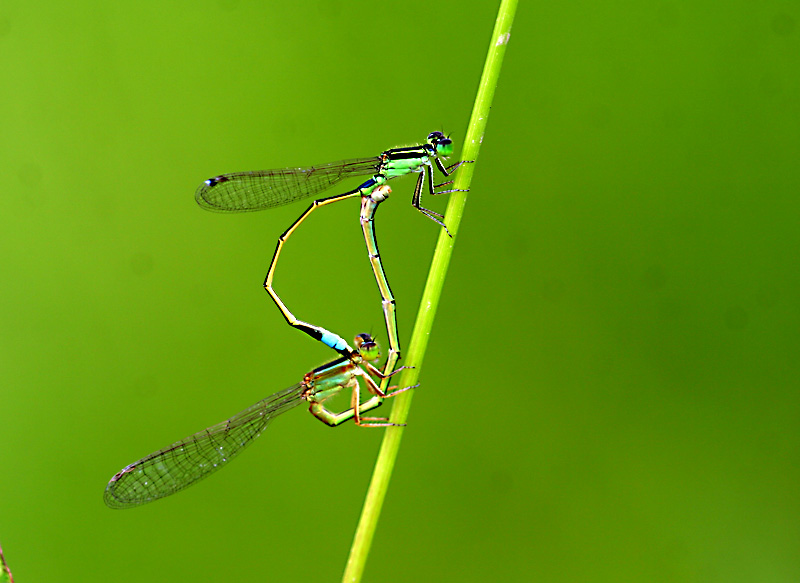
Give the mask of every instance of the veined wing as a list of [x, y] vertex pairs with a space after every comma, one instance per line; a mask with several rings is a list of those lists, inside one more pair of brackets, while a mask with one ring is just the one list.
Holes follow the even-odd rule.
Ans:
[[104, 499], [108, 506], [115, 509], [130, 508], [168, 496], [191, 485], [224, 466], [257, 437], [261, 434], [273, 418], [298, 405], [306, 385], [299, 383], [262, 400], [235, 415], [228, 420], [208, 428], [147, 456], [123, 469], [112, 477], [105, 490]]
[[379, 162], [377, 157], [347, 160], [303, 168], [288, 168], [224, 174], [212, 178], [202, 183], [196, 192], [195, 197], [198, 204], [205, 209], [218, 212], [242, 212], [262, 210], [286, 204], [321, 193], [347, 177], [372, 174], [376, 172]]

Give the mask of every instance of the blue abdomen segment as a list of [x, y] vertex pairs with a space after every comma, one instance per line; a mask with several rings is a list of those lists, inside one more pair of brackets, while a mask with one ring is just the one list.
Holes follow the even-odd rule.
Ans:
[[324, 331], [320, 339], [321, 342], [326, 345], [335, 350], [340, 351], [346, 348], [347, 344], [344, 339], [337, 335], [327, 331]]

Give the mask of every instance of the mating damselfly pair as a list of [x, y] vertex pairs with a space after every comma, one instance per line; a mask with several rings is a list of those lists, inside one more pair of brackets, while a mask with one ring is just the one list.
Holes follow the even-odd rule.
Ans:
[[[218, 175], [205, 181], [196, 192], [197, 204], [208, 210], [233, 213], [270, 209], [319, 194], [346, 178], [372, 174], [369, 179], [353, 190], [314, 201], [279, 238], [263, 285], [288, 323], [340, 353], [340, 357], [307, 373], [301, 382], [262, 400], [224, 422], [210, 427], [127, 466], [113, 477], [107, 485], [104, 499], [110, 508], [130, 508], [164, 497], [187, 487], [225, 465], [262, 432], [274, 417], [306, 401], [312, 414], [328, 425], [335, 426], [352, 419], [360, 426], [381, 427], [392, 425], [386, 418], [366, 417], [361, 415], [379, 406], [384, 399], [414, 387], [388, 388], [389, 378], [404, 367], [394, 369], [400, 356], [394, 299], [380, 257], [374, 226], [375, 211], [389, 196], [388, 180], [411, 173], [419, 173], [411, 204], [447, 231], [442, 215], [422, 206], [421, 197], [426, 177], [428, 194], [435, 195], [458, 191], [441, 189], [453, 180], [434, 185], [433, 164], [446, 178], [466, 160], [445, 166], [442, 160], [453, 153], [453, 142], [441, 132], [432, 132], [425, 143], [418, 146], [389, 149], [374, 157], [348, 160], [303, 168], [288, 168]], [[282, 248], [291, 235], [315, 209], [357, 196], [361, 198], [360, 221], [371, 265], [381, 296], [389, 344], [389, 352], [382, 372], [371, 363], [380, 358], [377, 345], [368, 333], [356, 336], [354, 349], [339, 335], [296, 318], [274, 290], [272, 282]], [[344, 388], [351, 389], [350, 407], [339, 414], [328, 410], [323, 403]], [[361, 403], [359, 377], [363, 380], [370, 395], [368, 400]]]

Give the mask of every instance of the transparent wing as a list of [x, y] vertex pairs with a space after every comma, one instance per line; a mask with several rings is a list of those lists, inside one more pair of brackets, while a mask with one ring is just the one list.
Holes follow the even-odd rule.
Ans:
[[378, 166], [378, 157], [372, 157], [334, 162], [329, 164], [300, 168], [288, 168], [224, 174], [211, 178], [200, 185], [195, 195], [197, 203], [204, 209], [219, 212], [244, 212], [262, 210], [286, 204], [321, 193], [348, 176], [366, 175], [376, 173]]
[[123, 469], [110, 479], [103, 498], [108, 506], [115, 509], [130, 508], [168, 496], [191, 485], [224, 466], [264, 431], [271, 419], [296, 406], [302, 401], [301, 396], [306, 387], [302, 382], [258, 402], [223, 422], [208, 428], [147, 456]]

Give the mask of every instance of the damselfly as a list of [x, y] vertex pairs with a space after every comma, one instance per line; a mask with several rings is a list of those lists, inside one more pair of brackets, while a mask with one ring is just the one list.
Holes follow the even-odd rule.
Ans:
[[[221, 423], [212, 426], [128, 465], [112, 477], [105, 490], [104, 499], [108, 506], [115, 509], [130, 508], [168, 496], [191, 485], [224, 466], [264, 431], [272, 419], [306, 401], [312, 414], [329, 426], [337, 426], [351, 419], [358, 425], [368, 427], [382, 427], [394, 425], [383, 417], [364, 417], [362, 414], [379, 406], [385, 398], [391, 397], [412, 387], [384, 392], [372, 378], [383, 379], [387, 376], [370, 363], [379, 358], [379, 350], [374, 340], [366, 333], [355, 337], [356, 352], [347, 357], [340, 357], [307, 373], [301, 382], [260, 401]], [[331, 412], [323, 403], [345, 388], [352, 390], [350, 408], [340, 413]], [[360, 404], [359, 378], [363, 379], [371, 398]]]

